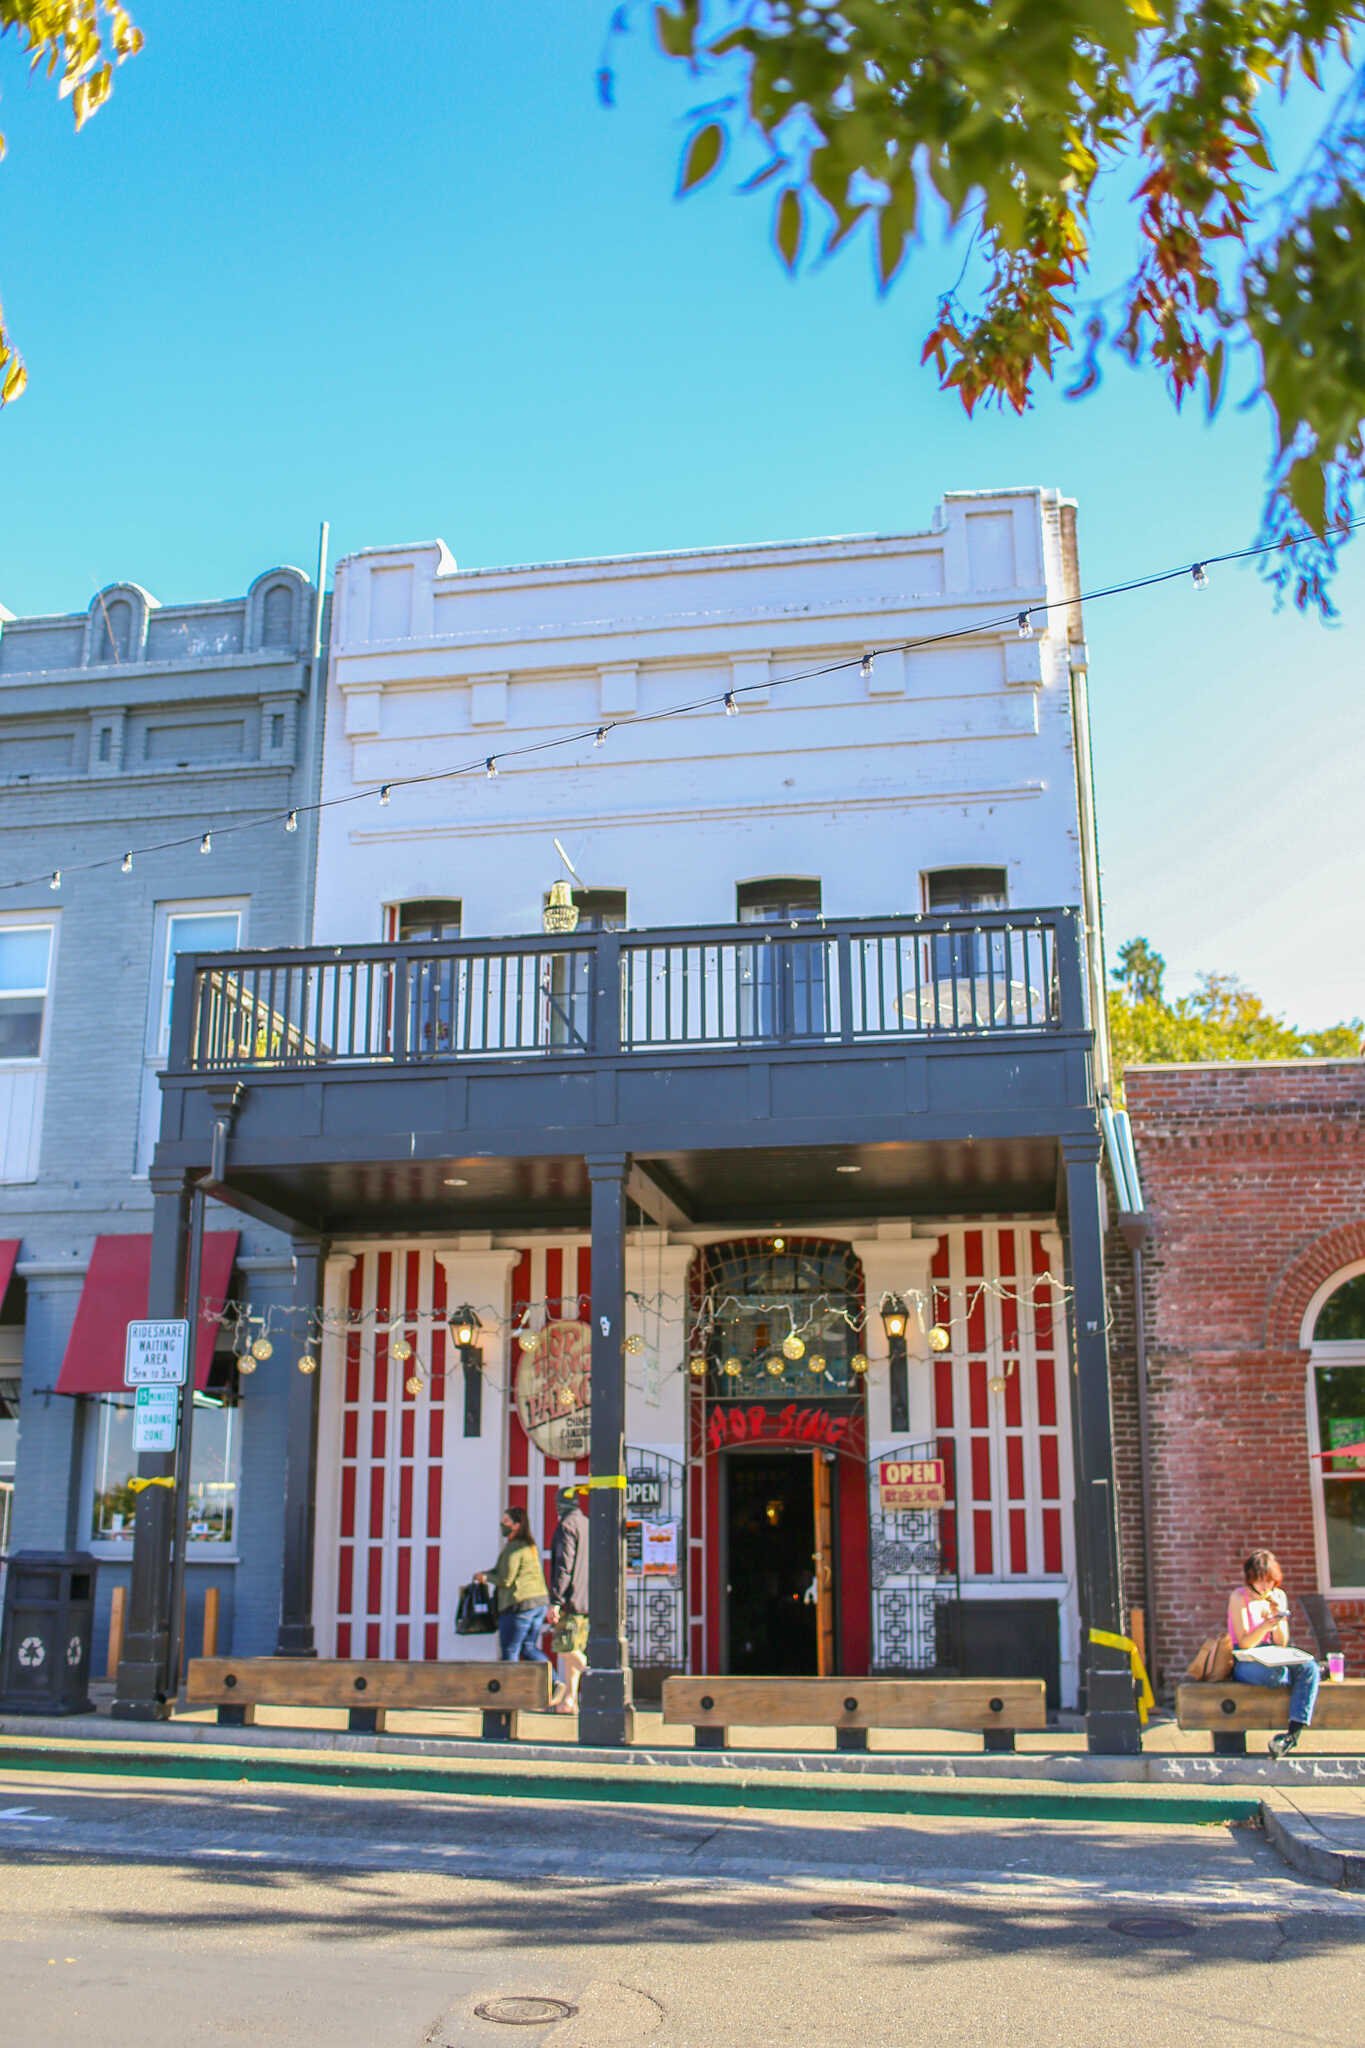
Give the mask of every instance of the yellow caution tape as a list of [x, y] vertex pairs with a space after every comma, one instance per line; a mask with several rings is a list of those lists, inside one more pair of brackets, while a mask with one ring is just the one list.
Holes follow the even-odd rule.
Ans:
[[563, 1490], [626, 1490], [627, 1480], [624, 1473], [566, 1480]]
[[172, 1476], [147, 1478], [133, 1477], [127, 1482], [129, 1491], [136, 1494], [149, 1487], [162, 1487], [174, 1490], [175, 1481]]
[[1091, 1628], [1089, 1638], [1092, 1643], [1125, 1651], [1128, 1655], [1133, 1678], [1138, 1688], [1138, 1711], [1140, 1724], [1146, 1726], [1150, 1709], [1155, 1703], [1154, 1693], [1138, 1647], [1132, 1639], [1115, 1633]]

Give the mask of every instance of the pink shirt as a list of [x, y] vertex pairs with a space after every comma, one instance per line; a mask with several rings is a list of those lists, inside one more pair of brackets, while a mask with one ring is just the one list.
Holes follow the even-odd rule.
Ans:
[[[1274, 1617], [1282, 1619], [1287, 1615], [1288, 1602], [1282, 1591], [1276, 1590], [1267, 1595], [1260, 1595], [1244, 1584], [1233, 1589], [1228, 1600], [1227, 1628], [1235, 1650], [1242, 1646], [1248, 1634]], [[1273, 1646], [1272, 1638], [1266, 1637], [1258, 1647]]]

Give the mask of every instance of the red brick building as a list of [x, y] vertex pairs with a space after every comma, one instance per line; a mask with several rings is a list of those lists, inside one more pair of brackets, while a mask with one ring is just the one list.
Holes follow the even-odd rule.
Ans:
[[[1134, 1262], [1115, 1230], [1109, 1249], [1119, 1484], [1123, 1496], [1126, 1590], [1132, 1602], [1151, 1595], [1155, 1664], [1166, 1687], [1173, 1683], [1201, 1638], [1217, 1627], [1246, 1550], [1265, 1544], [1281, 1558], [1291, 1595], [1325, 1595], [1354, 1675], [1365, 1673], [1365, 1466], [1311, 1454], [1365, 1436], [1365, 1061], [1305, 1061], [1129, 1068], [1125, 1088], [1150, 1235], [1136, 1256], [1143, 1278], [1140, 1318], [1132, 1284]], [[1296, 1639], [1314, 1645], [1308, 1618], [1294, 1597]], [[1128, 1219], [1129, 1244], [1142, 1232]]]

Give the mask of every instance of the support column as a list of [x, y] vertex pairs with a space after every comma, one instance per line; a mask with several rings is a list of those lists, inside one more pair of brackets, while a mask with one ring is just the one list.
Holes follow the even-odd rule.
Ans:
[[[112, 1715], [119, 1719], [156, 1720], [170, 1716], [169, 1635], [171, 1592], [171, 1540], [175, 1497], [169, 1485], [150, 1485], [139, 1493], [134, 1528], [129, 1607]], [[150, 1319], [174, 1319], [186, 1315], [186, 1266], [191, 1198], [190, 1178], [181, 1174], [165, 1175], [153, 1168], [150, 1178], [154, 1200], [150, 1285], [147, 1314]], [[173, 1479], [175, 1454], [142, 1454], [137, 1475], [144, 1479]], [[189, 1373], [193, 1374], [197, 1326], [191, 1330]]]
[[591, 1187], [592, 1276], [590, 1461], [593, 1486], [590, 1505], [588, 1666], [582, 1681], [578, 1740], [588, 1746], [624, 1746], [633, 1734], [632, 1681], [625, 1635], [624, 1486], [599, 1484], [604, 1479], [624, 1478], [625, 1382], [625, 1237], [627, 1156], [617, 1155], [586, 1161]]
[[289, 1389], [287, 1399], [284, 1496], [284, 1545], [280, 1613], [275, 1655], [301, 1657], [316, 1657], [313, 1617], [313, 1595], [316, 1507], [316, 1477], [320, 1373], [305, 1374], [296, 1369], [299, 1355], [320, 1353], [323, 1276], [329, 1247], [325, 1239], [293, 1240], [293, 1284], [290, 1306], [288, 1352]]
[[1081, 1668], [1085, 1675], [1088, 1746], [1093, 1753], [1127, 1755], [1140, 1753], [1140, 1734], [1128, 1657], [1124, 1651], [1091, 1642], [1092, 1630], [1123, 1635], [1103, 1258], [1103, 1200], [1100, 1173], [1101, 1139], [1098, 1134], [1063, 1141], [1070, 1267], [1078, 1558], [1082, 1597]]

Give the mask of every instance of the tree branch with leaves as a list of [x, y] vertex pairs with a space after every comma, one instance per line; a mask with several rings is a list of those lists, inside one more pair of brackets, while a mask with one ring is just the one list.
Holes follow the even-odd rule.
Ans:
[[[48, 78], [57, 77], [59, 98], [71, 100], [76, 131], [97, 112], [112, 93], [114, 67], [143, 48], [143, 37], [126, 9], [114, 0], [0, 0], [0, 40], [12, 34], [21, 40], [28, 53], [30, 72], [45, 66]], [[27, 385], [27, 369], [6, 324], [0, 303], [0, 408], [20, 396]], [[4, 135], [0, 132], [0, 160], [5, 154]]]
[[[991, 403], [1021, 411], [1069, 359], [1075, 398], [1096, 387], [1105, 346], [1159, 372], [1177, 409], [1197, 389], [1212, 416], [1228, 392], [1230, 367], [1270, 407], [1274, 438], [1262, 524], [1271, 577], [1301, 604], [1331, 612], [1327, 584], [1365, 476], [1365, 79], [1355, 62], [1364, 0], [754, 0], [650, 0], [658, 47], [701, 79], [732, 88], [697, 108], [678, 176], [684, 194], [715, 178], [741, 136], [759, 141], [765, 159], [741, 190], [771, 189], [775, 250], [793, 273], [813, 251], [830, 257], [865, 225], [882, 291], [900, 274], [934, 199], [953, 227], [971, 221], [975, 288], [945, 290], [922, 354], [968, 412]], [[1298, 176], [1278, 186], [1263, 113], [1265, 98], [1345, 72], [1347, 83]], [[1090, 300], [1093, 216], [1107, 181], [1128, 177], [1136, 245], [1130, 274], [1117, 292]], [[626, 34], [643, 11], [638, 0], [614, 10], [611, 33]], [[611, 99], [611, 63], [598, 74], [604, 99]]]

